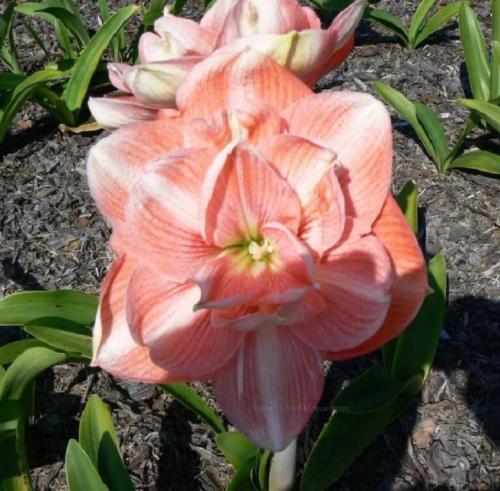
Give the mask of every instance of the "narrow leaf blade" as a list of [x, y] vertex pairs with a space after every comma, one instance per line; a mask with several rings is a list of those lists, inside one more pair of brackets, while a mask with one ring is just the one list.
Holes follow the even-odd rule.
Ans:
[[449, 167], [452, 168], [463, 168], [494, 174], [500, 174], [500, 155], [489, 152], [480, 150], [474, 150], [459, 157], [452, 162]]
[[85, 325], [89, 325], [94, 322], [98, 305], [98, 299], [96, 296], [69, 290], [61, 290], [57, 291], [40, 291], [15, 293], [0, 300], [0, 325], [24, 325], [39, 318], [50, 317], [54, 317], [68, 320], [77, 323]]
[[65, 463], [67, 482], [69, 491], [109, 491], [100, 477], [96, 469], [85, 452], [75, 439], [69, 441], [66, 454]]
[[210, 426], [215, 433], [221, 433], [226, 431], [226, 428], [220, 418], [209, 408], [205, 402], [195, 391], [185, 384], [180, 383], [178, 384], [172, 384], [160, 385], [161, 388], [172, 395], [186, 407], [192, 411], [201, 419]]
[[138, 11], [139, 7], [132, 5], [133, 6], [123, 7], [107, 20], [89, 42], [82, 55], [78, 58], [69, 81], [63, 94], [63, 98], [68, 108], [77, 116], [89, 87], [91, 79], [97, 67], [101, 57], [113, 38], [133, 15]]
[[471, 99], [459, 99], [458, 102], [477, 113], [489, 123], [496, 131], [500, 133], [500, 107], [494, 104], [487, 102], [479, 100]]
[[409, 38], [411, 43], [413, 44], [420, 29], [424, 21], [428, 14], [435, 4], [437, 0], [422, 0], [419, 4], [412, 19], [409, 29]]
[[437, 163], [437, 157], [435, 153], [434, 148], [424, 128], [419, 121], [415, 105], [402, 94], [388, 85], [380, 82], [374, 82], [373, 86], [385, 102], [392, 107], [411, 125], [429, 156]]
[[465, 2], [463, 2], [459, 12], [459, 18], [460, 34], [463, 47], [466, 65], [472, 91], [474, 98], [485, 101], [489, 99], [490, 72], [487, 53], [484, 39], [479, 22], [473, 9]]
[[425, 380], [433, 361], [439, 340], [439, 336], [444, 319], [446, 304], [447, 281], [445, 260], [443, 254], [438, 254], [429, 262], [428, 269], [429, 284], [433, 291], [425, 300], [419, 312], [414, 320], [398, 339], [392, 367], [392, 373], [395, 378], [401, 381], [405, 381], [419, 373]]
[[232, 431], [230, 432], [224, 432], [216, 435], [216, 441], [219, 448], [230, 463], [234, 466], [237, 471], [243, 468], [248, 461], [249, 460], [256, 457], [259, 451], [258, 447], [241, 433], [239, 432]]
[[423, 104], [417, 101], [415, 105], [417, 117], [432, 144], [436, 157], [437, 157], [440, 170], [449, 153], [449, 149], [448, 140], [441, 124], [433, 111]]
[[439, 30], [453, 17], [457, 15], [460, 9], [462, 2], [456, 2], [447, 5], [440, 9], [432, 16], [430, 18], [417, 35], [414, 44], [415, 48], [422, 44], [426, 39]]

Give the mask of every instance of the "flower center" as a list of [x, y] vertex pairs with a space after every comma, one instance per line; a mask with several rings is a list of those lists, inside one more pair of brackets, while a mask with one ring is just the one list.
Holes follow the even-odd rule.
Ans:
[[261, 242], [251, 241], [248, 246], [248, 252], [251, 257], [254, 261], [262, 261], [266, 259], [269, 259], [271, 255], [275, 252], [275, 246], [267, 239], [265, 239]]

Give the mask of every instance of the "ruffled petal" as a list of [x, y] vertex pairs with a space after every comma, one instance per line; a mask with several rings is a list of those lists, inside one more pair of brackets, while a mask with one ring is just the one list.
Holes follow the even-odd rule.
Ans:
[[228, 249], [224, 255], [210, 262], [202, 269], [194, 275], [194, 279], [200, 287], [202, 292], [200, 302], [197, 308], [210, 308], [225, 309], [247, 304], [258, 305], [269, 305], [293, 302], [304, 296], [314, 285], [312, 259], [306, 247], [285, 227], [275, 222], [262, 226], [260, 231], [271, 249], [265, 259], [259, 260], [251, 256], [250, 246], [243, 246], [235, 250]]
[[153, 362], [150, 357], [148, 348], [141, 346], [132, 338], [126, 318], [125, 307], [125, 295], [130, 278], [136, 266], [136, 262], [122, 255], [113, 263], [104, 280], [101, 291], [99, 308], [93, 332], [93, 356], [92, 365], [100, 367], [120, 378], [152, 383], [170, 383], [189, 380], [189, 378], [175, 375]]
[[141, 102], [147, 105], [160, 108], [167, 107], [175, 107], [175, 100], [177, 91], [189, 72], [202, 58], [198, 56], [186, 56], [186, 57], [160, 62], [136, 65], [125, 72], [124, 76], [125, 82], [137, 99]]
[[184, 142], [186, 147], [214, 148], [219, 150], [234, 141], [244, 140], [261, 149], [267, 148], [269, 138], [285, 130], [284, 121], [276, 111], [270, 106], [254, 102], [243, 101], [231, 110], [221, 110], [205, 118], [195, 118], [186, 124], [184, 132]]
[[199, 202], [203, 177], [213, 157], [213, 153], [206, 149], [183, 149], [164, 156], [151, 163], [146, 171], [131, 193], [126, 212], [127, 217], [126, 230], [133, 248], [149, 264], [159, 268], [163, 274], [180, 282], [186, 279], [207, 261], [218, 253], [219, 249], [209, 245], [202, 239], [199, 223]]
[[89, 98], [88, 105], [90, 111], [95, 120], [105, 129], [113, 130], [126, 125], [156, 119], [158, 113], [157, 109], [145, 106], [132, 96], [109, 96], [100, 98]]
[[323, 93], [302, 99], [284, 111], [283, 116], [288, 123], [290, 134], [300, 135], [333, 150], [336, 154], [341, 165], [337, 173], [346, 201], [346, 215], [364, 222], [369, 228], [378, 216], [385, 202], [390, 187], [392, 164], [392, 129], [389, 115], [383, 104], [371, 96], [366, 94], [339, 91], [330, 93]]
[[324, 376], [319, 352], [305, 345], [295, 337], [287, 327], [276, 326], [264, 328], [247, 334], [235, 357], [215, 375], [213, 382], [216, 397], [229, 421], [259, 446], [274, 451], [282, 450], [302, 431], [319, 400], [323, 389]]
[[393, 282], [393, 268], [388, 254], [379, 240], [373, 236], [366, 236], [358, 240], [346, 243], [328, 252], [320, 264], [316, 265], [316, 279], [320, 285], [318, 292], [325, 300], [326, 308], [315, 317], [305, 322], [291, 326], [295, 335], [313, 347], [324, 350], [339, 351], [357, 346], [373, 335], [381, 326], [386, 316], [391, 300], [390, 292]]
[[310, 89], [285, 69], [264, 55], [252, 50], [247, 50], [237, 53], [215, 53], [199, 64], [192, 70], [179, 90], [177, 96], [177, 105], [184, 113], [188, 119], [199, 117], [207, 117], [221, 109], [229, 109], [240, 106], [242, 101], [255, 101], [269, 105], [280, 111], [299, 99], [311, 94]]
[[91, 193], [103, 215], [114, 225], [125, 220], [124, 207], [132, 188], [142, 174], [145, 164], [150, 160], [182, 144], [182, 135], [176, 119], [140, 123], [120, 128], [107, 137], [100, 140], [92, 148], [88, 156], [87, 169], [88, 180]]
[[127, 314], [132, 333], [137, 342], [149, 348], [151, 358], [155, 363], [172, 371], [201, 379], [208, 378], [212, 373], [230, 360], [234, 356], [243, 335], [231, 327], [215, 328], [211, 326], [210, 312], [204, 311], [193, 312], [193, 308], [200, 298], [200, 289], [193, 283], [176, 284], [149, 268], [139, 267], [134, 272], [127, 291]]
[[425, 297], [429, 292], [425, 262], [422, 252], [414, 234], [392, 196], [389, 195], [380, 216], [373, 226], [373, 234], [382, 242], [389, 254], [395, 271], [395, 280], [391, 290], [391, 303], [387, 315], [381, 328], [369, 339], [355, 348], [330, 354], [335, 359], [347, 359], [373, 351], [382, 346], [393, 338], [399, 335], [417, 314]]
[[217, 155], [206, 174], [201, 196], [202, 230], [207, 242], [223, 247], [231, 246], [244, 240], [258, 239], [260, 226], [268, 222], [278, 222], [297, 232], [301, 215], [300, 204], [293, 190], [255, 149], [246, 144], [241, 144], [228, 147]]
[[291, 31], [298, 31], [309, 28], [309, 17], [296, 0], [239, 0], [228, 12], [219, 33], [216, 43], [216, 47], [220, 47], [230, 43], [238, 39], [260, 34], [280, 34], [287, 33]]
[[122, 63], [108, 63], [107, 67], [108, 71], [108, 75], [111, 83], [119, 90], [126, 92], [131, 92], [128, 86], [124, 80], [124, 73], [130, 69], [133, 65]]
[[296, 192], [301, 202], [302, 210], [302, 221], [300, 229], [300, 237], [320, 256], [338, 242], [343, 233], [345, 218], [345, 209], [343, 193], [337, 180], [333, 167], [336, 161], [336, 154], [330, 150], [303, 138], [292, 135], [284, 134], [269, 140], [263, 151], [265, 156], [278, 170]]

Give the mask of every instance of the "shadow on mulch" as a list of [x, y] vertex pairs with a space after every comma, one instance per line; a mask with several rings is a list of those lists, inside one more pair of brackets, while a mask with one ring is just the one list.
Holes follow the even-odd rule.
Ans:
[[2, 270], [5, 277], [9, 279], [24, 290], [43, 290], [45, 289], [33, 275], [27, 272], [19, 262], [17, 257], [13, 258], [8, 257], [2, 260]]

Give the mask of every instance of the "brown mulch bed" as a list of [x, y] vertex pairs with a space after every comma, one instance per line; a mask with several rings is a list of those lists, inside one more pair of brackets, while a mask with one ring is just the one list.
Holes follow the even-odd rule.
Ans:
[[[360, 491], [417, 489], [500, 490], [500, 455], [497, 448], [500, 438], [500, 179], [469, 172], [453, 171], [445, 176], [438, 175], [434, 166], [416, 142], [408, 125], [394, 116], [395, 158], [394, 191], [410, 179], [418, 183], [422, 228], [421, 239], [429, 256], [443, 249], [449, 270], [449, 305], [437, 357], [420, 399], [371, 446], [332, 489]], [[0, 296], [24, 289], [72, 288], [96, 293], [111, 258], [106, 248], [108, 229], [92, 202], [85, 180], [85, 160], [88, 149], [101, 136], [61, 134], [39, 109], [30, 106], [16, 120], [12, 134], [0, 150]], [[98, 393], [112, 408], [127, 466], [138, 489], [178, 490], [223, 489], [234, 472], [217, 450], [210, 430], [173, 399], [153, 387], [115, 380], [104, 372], [79, 365], [64, 365], [47, 372], [37, 383], [37, 416], [29, 435], [30, 458], [36, 489], [66, 489], [63, 462], [67, 440], [77, 435], [79, 416], [90, 393]], [[468, 114], [454, 102], [469, 91], [456, 22], [432, 38], [431, 42], [410, 54], [385, 33], [364, 23], [359, 30], [353, 54], [341, 69], [325, 78], [317, 85], [320, 90], [346, 89], [372, 92], [371, 83], [380, 79], [411, 97], [427, 103], [436, 111], [453, 141]], [[328, 407], [333, 395], [345, 381], [353, 378], [370, 364], [369, 357], [331, 365], [322, 407]], [[379, 5], [408, 20], [418, 1], [383, 0]], [[40, 66], [44, 61], [27, 39], [21, 36], [24, 66]], [[467, 146], [486, 145], [498, 151], [498, 142], [477, 132], [468, 141]], [[96, 25], [96, 2], [78, 1], [90, 25]], [[489, 26], [489, 1], [474, 2], [483, 26]], [[303, 448], [310, 448], [314, 428], [325, 419], [325, 411], [318, 410]], [[18, 338], [19, 332], [15, 329], [0, 330], [0, 344]], [[197, 389], [216, 407], [207, 385], [197, 384]], [[191, 4], [190, 15], [196, 16], [196, 5]]]

